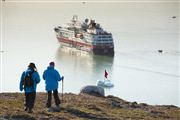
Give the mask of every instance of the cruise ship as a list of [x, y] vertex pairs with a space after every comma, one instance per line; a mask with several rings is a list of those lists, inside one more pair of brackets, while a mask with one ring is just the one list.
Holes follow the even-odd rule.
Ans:
[[96, 55], [103, 55], [114, 56], [114, 44], [112, 34], [104, 30], [103, 29], [100, 24], [95, 22], [95, 20], [89, 19], [86, 18], [83, 22], [82, 20], [82, 22], [78, 20], [78, 16], [76, 15], [74, 15], [70, 22], [71, 23], [68, 23], [64, 26], [58, 26], [54, 28], [56, 35], [57, 38], [61, 46], [65, 47], [74, 48], [81, 51], [84, 51], [92, 53]]

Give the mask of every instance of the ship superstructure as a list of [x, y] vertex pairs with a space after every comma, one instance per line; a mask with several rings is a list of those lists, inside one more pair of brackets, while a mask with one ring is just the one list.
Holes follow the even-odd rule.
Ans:
[[114, 54], [114, 44], [112, 36], [112, 34], [105, 31], [100, 25], [101, 24], [96, 23], [95, 20], [86, 19], [82, 22], [78, 21], [78, 17], [75, 15], [74, 15], [71, 21], [71, 23], [69, 23], [65, 26], [59, 26], [54, 28], [55, 32], [56, 32], [56, 36], [62, 47], [63, 46], [79, 49], [78, 50], [90, 52], [94, 54], [105, 55], [109, 55], [113, 56]]

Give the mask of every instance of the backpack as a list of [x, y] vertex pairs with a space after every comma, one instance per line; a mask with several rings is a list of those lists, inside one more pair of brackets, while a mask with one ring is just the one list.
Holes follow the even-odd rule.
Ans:
[[32, 74], [34, 71], [31, 72], [26, 74], [23, 81], [24, 88], [27, 87], [33, 87], [33, 83]]

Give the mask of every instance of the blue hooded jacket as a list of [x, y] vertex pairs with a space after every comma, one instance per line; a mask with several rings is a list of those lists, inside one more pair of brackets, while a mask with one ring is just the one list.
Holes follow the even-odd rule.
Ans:
[[28, 68], [27, 70], [22, 73], [20, 83], [20, 87], [19, 88], [21, 92], [24, 88], [24, 91], [27, 93], [32, 92], [36, 92], [36, 87], [37, 85], [40, 81], [40, 77], [37, 71], [34, 71], [32, 74], [33, 83], [33, 87], [27, 87], [23, 88], [24, 86], [23, 85], [23, 81], [25, 77], [28, 73], [32, 72], [32, 69]]
[[44, 81], [45, 79], [46, 91], [50, 91], [53, 90], [58, 89], [58, 81], [61, 81], [62, 79], [58, 71], [54, 69], [54, 66], [48, 66], [46, 70], [44, 71], [43, 76]]

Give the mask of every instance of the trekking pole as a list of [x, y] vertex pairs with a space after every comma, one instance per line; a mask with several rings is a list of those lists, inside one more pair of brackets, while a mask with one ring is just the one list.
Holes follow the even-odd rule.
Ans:
[[62, 82], [62, 103], [63, 101], [63, 91], [64, 87], [63, 89], [64, 85], [64, 77], [63, 75]]

